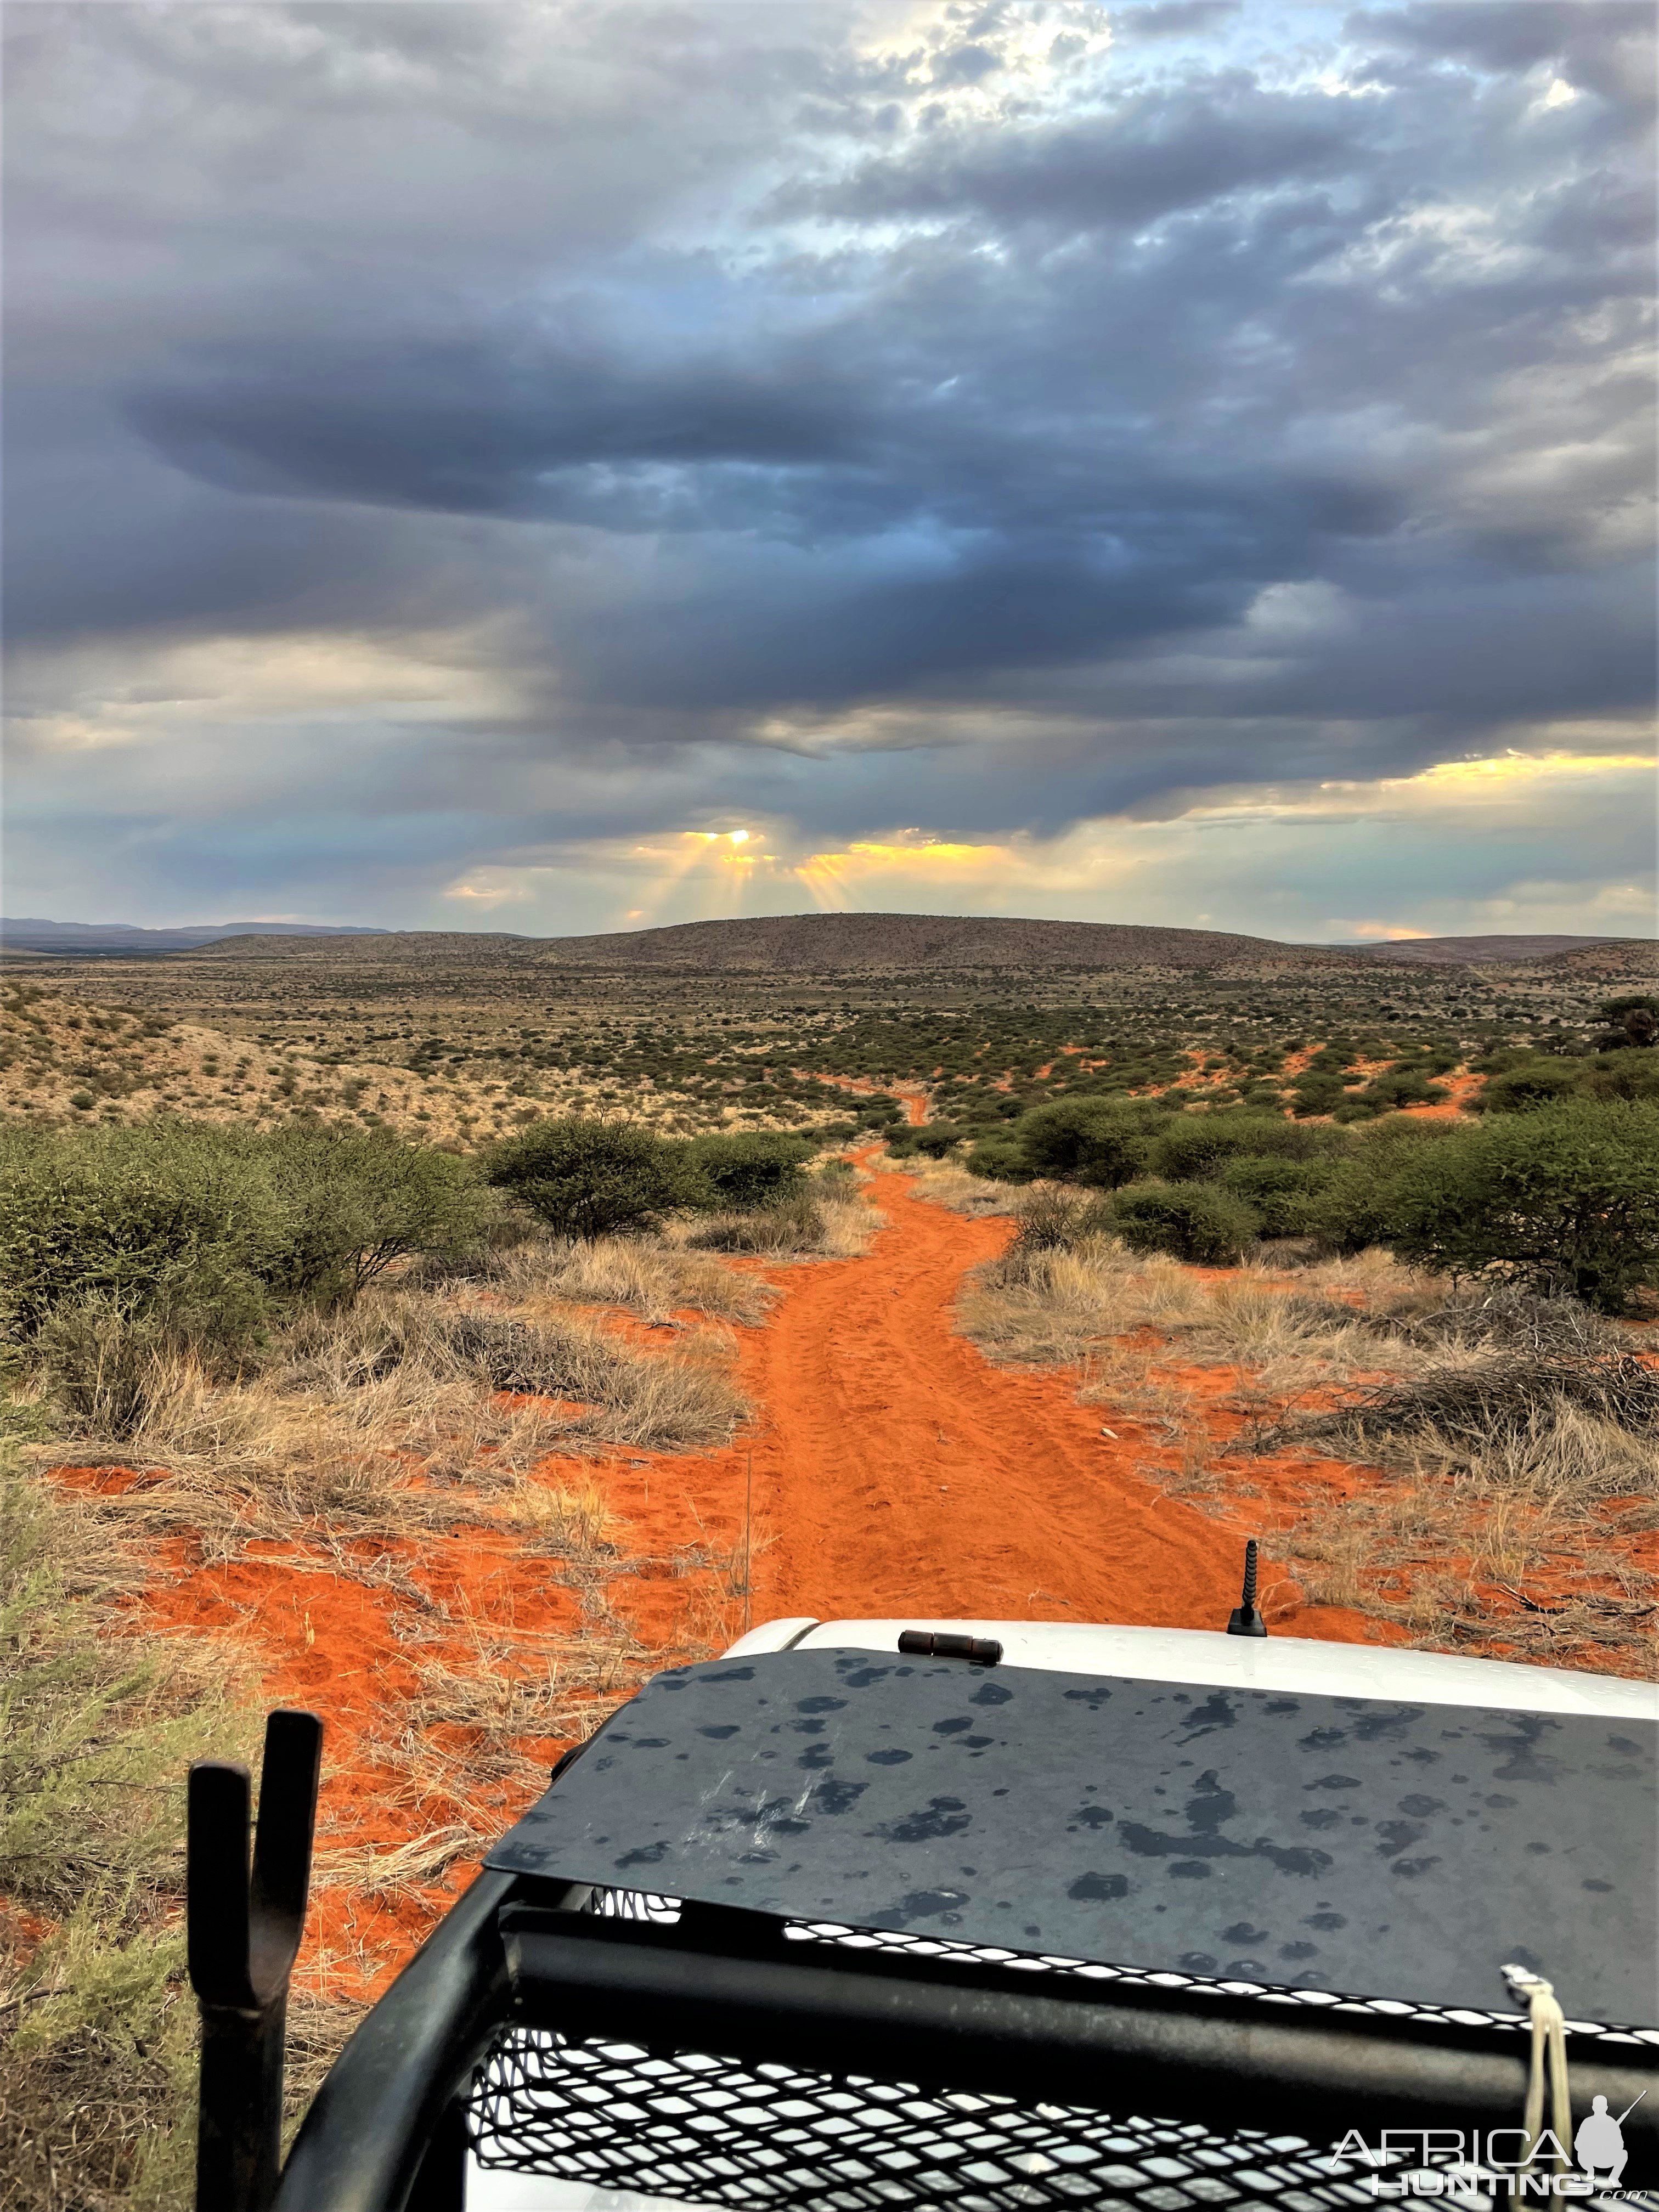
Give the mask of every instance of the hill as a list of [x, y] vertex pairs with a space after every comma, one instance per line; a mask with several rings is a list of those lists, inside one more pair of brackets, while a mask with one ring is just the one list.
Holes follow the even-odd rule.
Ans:
[[1296, 969], [1351, 963], [1351, 953], [1226, 933], [1128, 925], [990, 917], [817, 913], [808, 915], [701, 921], [636, 931], [535, 939], [498, 933], [392, 932], [379, 937], [300, 944], [286, 937], [245, 938], [215, 947], [215, 955], [238, 959], [317, 960], [356, 963], [515, 962], [599, 970], [666, 970], [742, 974], [1024, 969], [1205, 969], [1242, 964]]
[[1298, 966], [1322, 963], [1331, 957], [1322, 948], [1298, 947], [1237, 933], [1145, 926], [1009, 918], [851, 913], [811, 915], [695, 922], [636, 932], [545, 940], [540, 956], [550, 963], [816, 972], [897, 969], [1206, 968], [1243, 962]]
[[1243, 933], [1155, 926], [1022, 918], [858, 913], [810, 914], [713, 921], [568, 937], [534, 937], [505, 932], [331, 930], [316, 925], [240, 923], [168, 931], [114, 926], [6, 921], [0, 929], [14, 965], [38, 957], [51, 964], [161, 955], [161, 969], [191, 968], [203, 980], [234, 968], [247, 981], [304, 969], [309, 988], [377, 991], [415, 988], [416, 977], [449, 994], [465, 975], [519, 991], [537, 970], [566, 970], [572, 981], [634, 979], [645, 988], [679, 988], [699, 978], [869, 977], [872, 983], [934, 981], [944, 988], [1008, 988], [999, 978], [1129, 977], [1206, 972], [1231, 981], [1333, 988], [1340, 977], [1373, 976], [1386, 991], [1418, 990], [1435, 977], [1453, 989], [1465, 970], [1504, 968], [1517, 981], [1646, 978], [1653, 964], [1653, 940], [1531, 934], [1402, 939], [1359, 945], [1291, 944]]
[[1339, 949], [1358, 951], [1366, 957], [1393, 963], [1453, 965], [1553, 959], [1570, 953], [1604, 947], [1638, 945], [1647, 940], [1564, 934], [1490, 934], [1395, 939]]
[[160, 928], [118, 924], [66, 923], [44, 918], [0, 918], [0, 945], [15, 951], [75, 956], [121, 954], [153, 955], [197, 949], [228, 938], [266, 937], [374, 936], [383, 933], [362, 927], [254, 921]]

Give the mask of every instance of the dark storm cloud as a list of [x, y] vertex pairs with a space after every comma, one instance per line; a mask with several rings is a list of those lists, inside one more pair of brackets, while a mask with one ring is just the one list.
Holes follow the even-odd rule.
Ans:
[[[218, 636], [459, 637], [498, 678], [496, 703], [409, 723], [388, 708], [362, 787], [346, 792], [342, 749], [317, 772], [390, 851], [471, 862], [562, 823], [609, 837], [746, 802], [838, 836], [903, 817], [965, 834], [1150, 811], [1239, 779], [1401, 773], [1538, 720], [1625, 712], [1645, 696], [1652, 665], [1645, 532], [1638, 520], [1650, 222], [1643, 145], [1644, 6], [1409, 6], [1346, 15], [1176, 0], [1111, 13], [1081, 6], [945, 8], [927, 20], [819, 6], [453, 8], [392, 4], [172, 10], [40, 5], [13, 15], [8, 626], [28, 664], [29, 731], [80, 699], [76, 657]], [[280, 745], [230, 721], [225, 748]]]
[[1261, 90], [1241, 70], [1182, 91], [1150, 90], [1105, 116], [1009, 135], [973, 131], [957, 147], [924, 140], [907, 159], [878, 158], [848, 183], [815, 196], [799, 189], [779, 196], [784, 210], [807, 205], [864, 220], [898, 215], [981, 216], [997, 223], [1078, 229], [1136, 227], [1254, 188], [1272, 188], [1352, 170], [1357, 153], [1353, 120], [1317, 93], [1287, 94]]

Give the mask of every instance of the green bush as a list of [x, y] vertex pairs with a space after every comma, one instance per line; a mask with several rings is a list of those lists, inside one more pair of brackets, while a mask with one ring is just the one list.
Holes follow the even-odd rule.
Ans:
[[470, 1160], [437, 1147], [410, 1145], [388, 1132], [322, 1127], [287, 1129], [258, 1141], [279, 1190], [285, 1225], [283, 1243], [269, 1279], [278, 1295], [321, 1300], [350, 1297], [398, 1259], [421, 1253], [442, 1260], [458, 1259], [483, 1239], [495, 1209]]
[[268, 1276], [281, 1260], [284, 1226], [279, 1194], [251, 1142], [204, 1125], [160, 1122], [132, 1127], [0, 1131], [0, 1319], [13, 1339], [32, 1339], [58, 1310], [91, 1300], [223, 1343], [242, 1343], [261, 1326], [268, 1306]]
[[969, 1137], [970, 1133], [954, 1122], [941, 1121], [923, 1125], [913, 1130], [911, 1148], [931, 1158], [942, 1159]]
[[1457, 1133], [1455, 1123], [1401, 1115], [1384, 1116], [1351, 1140], [1351, 1147], [1334, 1161], [1329, 1178], [1314, 1195], [1310, 1211], [1311, 1232], [1325, 1238], [1342, 1255], [1351, 1255], [1370, 1247], [1392, 1243], [1398, 1225], [1395, 1194], [1405, 1163], [1411, 1158], [1453, 1140]]
[[981, 1139], [970, 1151], [964, 1164], [968, 1173], [985, 1179], [1011, 1182], [1027, 1182], [1034, 1179], [1022, 1147], [1011, 1137], [1000, 1135]]
[[232, 1352], [246, 1346], [280, 1306], [298, 1300], [325, 1302], [348, 1297], [398, 1257], [416, 1252], [458, 1253], [482, 1235], [492, 1205], [467, 1163], [452, 1154], [407, 1145], [389, 1134], [301, 1128], [267, 1135], [179, 1119], [129, 1126], [0, 1133], [0, 1325], [15, 1340], [33, 1339], [60, 1315], [55, 1358], [75, 1364], [75, 1345], [107, 1367], [120, 1322], [131, 1340], [120, 1357], [144, 1360], [166, 1341]]
[[1291, 1088], [1291, 1111], [1297, 1119], [1329, 1115], [1342, 1104], [1348, 1092], [1339, 1074], [1328, 1070], [1308, 1071], [1296, 1078]]
[[777, 1204], [785, 1198], [805, 1191], [805, 1164], [812, 1156], [813, 1146], [802, 1138], [778, 1133], [757, 1132], [702, 1136], [690, 1140], [683, 1155], [690, 1176], [686, 1189], [695, 1202], [708, 1210], [743, 1210]]
[[1593, 1098], [1634, 1100], [1659, 1098], [1659, 1053], [1648, 1047], [1634, 1047], [1602, 1052], [1592, 1061], [1583, 1065], [1582, 1085], [1583, 1095]]
[[1354, 1103], [1373, 1111], [1396, 1109], [1411, 1105], [1441, 1103], [1449, 1096], [1444, 1086], [1431, 1081], [1427, 1073], [1422, 1066], [1392, 1069], [1378, 1076], [1357, 1094]]
[[635, 1125], [580, 1116], [551, 1117], [530, 1124], [494, 1148], [485, 1158], [486, 1179], [538, 1214], [555, 1233], [583, 1240], [639, 1229], [698, 1192], [684, 1158], [684, 1150]]
[[1552, 1055], [1540, 1055], [1491, 1079], [1471, 1103], [1474, 1111], [1484, 1114], [1513, 1114], [1534, 1111], [1581, 1091], [1585, 1071], [1580, 1062]]
[[1172, 1183], [1206, 1179], [1216, 1172], [1225, 1161], [1243, 1157], [1308, 1158], [1316, 1152], [1326, 1141], [1319, 1133], [1298, 1128], [1280, 1117], [1212, 1113], [1183, 1115], [1164, 1125], [1151, 1151], [1151, 1173]]
[[1212, 1182], [1146, 1182], [1120, 1192], [1113, 1204], [1115, 1225], [1125, 1243], [1138, 1252], [1161, 1252], [1193, 1264], [1226, 1265], [1237, 1262], [1257, 1234], [1257, 1217], [1238, 1197]]
[[1547, 1295], [1569, 1292], [1600, 1310], [1619, 1312], [1636, 1289], [1659, 1286], [1659, 1104], [1571, 1099], [1522, 1114], [1499, 1115], [1438, 1146], [1401, 1157], [1389, 1195], [1393, 1243], [1402, 1256], [1454, 1276], [1499, 1273]]
[[1132, 1180], [1145, 1166], [1148, 1152], [1147, 1122], [1169, 1118], [1156, 1110], [1151, 1115], [1133, 1103], [1086, 1097], [1059, 1100], [1036, 1108], [1020, 1118], [1013, 1132], [1028, 1175], [1073, 1182], [1101, 1188], [1116, 1188]]
[[1319, 1200], [1336, 1171], [1336, 1162], [1328, 1157], [1297, 1159], [1270, 1156], [1243, 1156], [1224, 1162], [1214, 1179], [1219, 1187], [1243, 1203], [1256, 1218], [1259, 1235], [1273, 1237], [1305, 1236], [1317, 1232]]

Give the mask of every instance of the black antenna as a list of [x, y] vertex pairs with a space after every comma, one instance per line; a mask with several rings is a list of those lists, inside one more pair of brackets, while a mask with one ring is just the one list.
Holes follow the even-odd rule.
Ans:
[[1231, 1612], [1226, 1631], [1231, 1635], [1265, 1638], [1267, 1632], [1264, 1620], [1256, 1606], [1258, 1549], [1257, 1540], [1249, 1539], [1246, 1547], [1244, 1574], [1241, 1605]]

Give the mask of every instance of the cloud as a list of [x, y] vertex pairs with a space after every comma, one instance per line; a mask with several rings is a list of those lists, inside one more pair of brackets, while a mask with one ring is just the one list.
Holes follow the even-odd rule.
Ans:
[[1118, 38], [1164, 39], [1186, 37], [1218, 28], [1239, 14], [1243, 0], [1155, 0], [1155, 3], [1117, 9], [1113, 15], [1113, 28]]
[[[1199, 822], [1223, 793], [1343, 783], [1386, 793], [1468, 757], [1553, 756], [1560, 726], [1626, 728], [1651, 694], [1650, 258], [1639, 9], [1599, 4], [1249, 11], [1218, 4], [890, 6], [292, 5], [157, 12], [118, 4], [13, 15], [7, 623], [13, 656], [13, 878], [44, 911], [88, 854], [141, 915], [245, 884], [274, 902], [371, 920], [478, 909], [526, 866], [570, 927], [642, 910], [650, 894], [610, 856], [618, 839], [660, 846], [751, 814], [854, 893], [945, 884], [957, 848], [1024, 898], [1138, 898], [1145, 878], [1102, 861], [1092, 893], [1021, 860], [1106, 823]], [[1527, 880], [1591, 883], [1527, 829]], [[713, 895], [714, 876], [663, 860], [665, 896]], [[1279, 814], [1232, 831], [1288, 853]], [[1476, 897], [1477, 857], [1442, 858]]]

